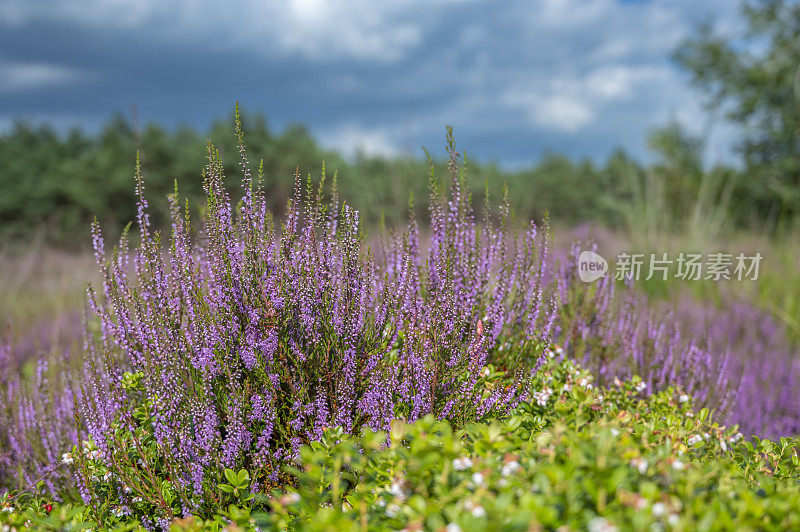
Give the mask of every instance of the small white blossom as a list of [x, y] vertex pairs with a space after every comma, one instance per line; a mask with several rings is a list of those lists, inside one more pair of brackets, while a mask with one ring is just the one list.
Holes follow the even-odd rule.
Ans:
[[539, 406], [546, 406], [546, 405], [553, 393], [553, 389], [546, 387], [541, 390], [533, 393], [533, 397], [536, 402]]
[[142, 497], [138, 496], [136, 498], [135, 496], [132, 500], [133, 503], [139, 503], [143, 502], [143, 501]]
[[401, 507], [395, 503], [391, 504], [387, 507], [385, 512], [388, 517], [393, 518], [397, 516], [401, 511]]
[[677, 525], [679, 521], [679, 517], [677, 514], [673, 513], [668, 516], [667, 520], [668, 524], [672, 526], [676, 526]]
[[520, 468], [520, 464], [515, 460], [513, 460], [503, 465], [501, 472], [502, 476], [508, 476], [513, 474], [517, 472]]
[[648, 464], [647, 460], [639, 458], [633, 458], [630, 463], [634, 467], [638, 470], [640, 474], [645, 474], [648, 468]]
[[8, 506], [2, 508], [2, 512], [5, 513], [13, 513], [14, 511], [14, 507]]
[[112, 474], [109, 472], [108, 472], [103, 475], [103, 479], [106, 483], [107, 482], [112, 478]]
[[471, 512], [473, 516], [478, 518], [487, 516], [486, 515], [486, 511], [482, 506], [478, 505], [473, 508]]
[[681, 470], [685, 469], [686, 465], [681, 461], [676, 459], [672, 462], [672, 466], [674, 469]]
[[453, 460], [452, 464], [455, 470], [460, 471], [466, 470], [471, 468], [473, 464], [469, 457], [465, 457], [461, 458], [457, 458]]
[[681, 394], [679, 397], [679, 402], [683, 403], [688, 402], [690, 398], [689, 397], [687, 394]]
[[611, 430], [610, 431], [613, 436], [619, 436], [620, 432], [620, 431], [615, 428], [611, 428]]
[[405, 500], [408, 495], [410, 495], [410, 492], [402, 486], [402, 484], [398, 482], [393, 482], [388, 490], [390, 494], [402, 501]]
[[590, 520], [587, 524], [587, 528], [589, 532], [616, 532], [617, 528], [607, 520], [601, 517], [595, 517]]
[[687, 441], [688, 446], [693, 446], [697, 444], [698, 443], [702, 442], [702, 437], [698, 435], [694, 435], [690, 436]]
[[71, 453], [63, 453], [62, 456], [62, 463], [65, 464], [71, 464], [75, 461]]
[[491, 374], [490, 368], [486, 367], [481, 371], [481, 376], [485, 377], [489, 377]]
[[635, 388], [637, 392], [642, 392], [647, 389], [647, 384], [643, 382], [640, 382], [636, 384]]
[[457, 523], [449, 523], [445, 528], [446, 532], [461, 532], [462, 529], [460, 527]]
[[710, 434], [706, 432], [703, 433], [703, 438], [707, 440], [710, 439]]
[[720, 445], [723, 452], [726, 452], [728, 448], [727, 449], [727, 445], [724, 440], [720, 440]]
[[666, 511], [666, 508], [664, 504], [660, 502], [656, 502], [652, 507], [652, 512], [654, 516], [659, 516], [663, 515]]
[[572, 390], [572, 385], [568, 383], [563, 385], [563, 391], [568, 392]]
[[478, 486], [482, 485], [484, 481], [484, 477], [481, 473], [477, 472], [473, 474], [471, 478], [473, 483], [477, 486]]

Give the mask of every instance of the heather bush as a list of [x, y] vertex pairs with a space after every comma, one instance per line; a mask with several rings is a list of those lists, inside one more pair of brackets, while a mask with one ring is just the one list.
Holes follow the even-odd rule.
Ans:
[[[142, 176], [137, 169], [139, 242], [130, 261], [127, 236], [107, 255], [98, 224], [93, 227], [96, 256], [103, 275], [102, 295], [89, 291], [99, 330], [89, 349], [90, 372], [81, 413], [90, 437], [89, 452], [75, 451], [82, 498], [102, 512], [106, 509], [133, 514], [153, 525], [180, 514], [213, 515], [216, 508], [238, 502], [241, 494], [223, 490], [224, 470], [246, 471], [249, 490], [260, 491], [283, 481], [282, 464], [299, 462], [301, 444], [319, 439], [326, 427], [339, 426], [347, 433], [387, 429], [392, 419], [416, 420], [429, 414], [457, 425], [508, 411], [526, 395], [528, 382], [548, 345], [556, 301], [545, 302], [543, 262], [548, 239], [538, 237], [535, 225], [518, 238], [506, 227], [507, 206], [500, 211], [500, 223], [477, 224], [450, 134], [450, 186], [446, 195], [432, 177], [431, 240], [423, 250], [415, 224], [388, 244], [379, 263], [363, 245], [358, 213], [333, 196], [325, 201], [325, 167], [319, 187], [298, 180], [284, 222], [275, 230], [263, 191], [263, 174], [252, 175], [237, 117], [242, 174], [242, 200], [234, 208], [225, 187], [220, 152], [209, 143], [204, 179], [207, 202], [202, 224], [194, 234], [186, 208], [181, 208], [177, 191], [171, 196], [172, 227], [168, 242], [151, 229]], [[508, 350], [496, 359], [511, 380], [491, 390], [480, 385], [482, 373], [501, 335], [526, 348], [531, 356], [513, 357]]]

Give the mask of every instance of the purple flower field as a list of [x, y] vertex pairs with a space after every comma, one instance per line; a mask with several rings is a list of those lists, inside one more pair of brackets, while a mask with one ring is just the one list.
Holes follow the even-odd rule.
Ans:
[[[550, 227], [532, 223], [518, 231], [510, 220], [507, 203], [475, 213], [459, 155], [449, 135], [450, 174], [444, 182], [430, 178], [431, 207], [424, 223], [411, 218], [406, 229], [366, 241], [356, 212], [338, 198], [335, 184], [305, 182], [298, 175], [285, 219], [273, 220], [262, 186], [264, 176], [251, 168], [237, 122], [242, 174], [239, 200], [228, 195], [220, 152], [209, 143], [203, 183], [208, 202], [201, 221], [191, 220], [177, 186], [170, 200], [172, 217], [170, 229], [162, 232], [150, 225], [146, 183], [137, 167], [137, 228], [114, 245], [105, 243], [98, 223], [92, 227], [94, 254], [102, 282], [88, 287], [81, 345], [69, 352], [57, 349], [37, 361], [22, 365], [12, 346], [0, 348], [0, 489], [30, 488], [40, 482], [55, 498], [78, 498], [88, 505], [111, 499], [118, 508], [132, 508], [145, 492], [157, 514], [143, 519], [144, 526], [158, 526], [179, 507], [186, 514], [209, 514], [218, 504], [224, 470], [247, 471], [253, 490], [267, 490], [286, 482], [286, 465], [299, 465], [301, 446], [321, 439], [326, 429], [339, 426], [347, 434], [389, 429], [393, 420], [415, 421], [430, 415], [458, 426], [503, 415], [531, 397], [530, 383], [547, 356], [553, 353], [587, 367], [601, 385], [639, 375], [637, 390], [650, 395], [675, 386], [726, 425], [738, 425], [745, 435], [775, 438], [800, 434], [800, 356], [781, 323], [743, 298], [710, 305], [687, 293], [671, 303], [647, 298], [635, 285], [617, 283], [609, 276], [592, 285], [577, 279], [577, 243], [569, 253], [551, 251]], [[505, 374], [505, 384], [487, 387], [483, 377], [494, 370]], [[169, 497], [148, 488], [168, 478]], [[105, 465], [99, 470], [84, 457], [88, 455]], [[120, 482], [97, 485], [106, 476]]]

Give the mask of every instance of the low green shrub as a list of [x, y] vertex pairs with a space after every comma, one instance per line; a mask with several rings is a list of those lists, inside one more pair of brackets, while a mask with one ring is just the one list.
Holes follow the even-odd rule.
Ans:
[[[745, 441], [735, 428], [723, 428], [713, 421], [713, 411], [692, 409], [692, 399], [675, 388], [651, 395], [638, 377], [602, 388], [594, 385], [589, 374], [571, 362], [552, 357], [532, 381], [530, 398], [505, 418], [469, 425], [455, 432], [449, 423], [428, 417], [413, 423], [395, 421], [390, 432], [365, 432], [360, 436], [347, 436], [341, 428], [328, 428], [322, 440], [302, 448], [302, 468], [287, 467], [290, 483], [268, 495], [250, 492], [250, 480], [245, 472], [225, 471], [219, 487], [235, 503], [221, 507], [215, 519], [203, 521], [190, 516], [171, 522], [171, 530], [268, 529], [333, 530], [552, 530], [566, 526], [568, 530], [783, 530], [800, 528], [800, 478], [799, 439]], [[0, 523], [21, 530], [28, 526], [79, 530], [90, 528], [129, 530], [140, 527], [109, 505], [100, 516], [83, 507], [60, 506], [32, 493], [4, 500]], [[488, 366], [482, 374], [483, 387], [504, 386], [505, 376]], [[90, 445], [75, 455], [92, 455]], [[103, 488], [103, 476], [97, 476], [97, 489]], [[253, 507], [269, 508], [266, 512], [254, 513]]]

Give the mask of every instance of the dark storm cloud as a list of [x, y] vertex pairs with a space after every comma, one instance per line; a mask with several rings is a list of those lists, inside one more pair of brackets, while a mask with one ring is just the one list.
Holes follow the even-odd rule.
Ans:
[[[249, 111], [263, 111], [275, 128], [297, 121], [307, 123], [324, 144], [350, 152], [357, 147], [376, 153], [393, 153], [409, 147], [442, 145], [444, 123], [455, 124], [459, 142], [475, 155], [513, 165], [530, 163], [547, 148], [597, 159], [621, 144], [640, 156], [644, 150], [643, 137], [648, 128], [675, 117], [696, 130], [707, 125], [697, 95], [688, 88], [683, 75], [667, 58], [672, 49], [698, 22], [712, 16], [723, 26], [736, 24], [736, 7], [729, 1], [518, 0], [513, 2], [408, 0], [386, 3], [299, 0], [280, 2], [243, 1], [233, 6], [202, 0], [72, 0], [52, 1], [0, 0], [0, 125], [20, 116], [50, 121], [62, 127], [81, 124], [94, 128], [113, 112], [125, 112], [135, 102], [143, 119], [170, 124], [187, 123], [200, 126], [227, 114], [237, 99]], [[721, 143], [731, 133], [723, 128], [716, 136]]]

